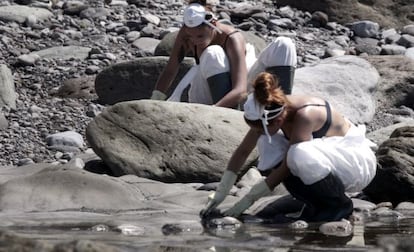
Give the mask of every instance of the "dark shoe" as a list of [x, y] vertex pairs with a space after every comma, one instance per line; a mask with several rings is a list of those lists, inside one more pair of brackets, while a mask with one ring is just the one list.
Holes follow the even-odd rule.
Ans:
[[352, 214], [353, 210], [353, 204], [351, 199], [348, 200], [350, 201], [341, 206], [336, 208], [330, 208], [320, 209], [316, 212], [314, 211], [308, 212], [306, 206], [303, 213], [299, 218], [300, 219], [310, 222], [320, 222], [339, 221], [342, 219], [348, 219], [351, 214]]

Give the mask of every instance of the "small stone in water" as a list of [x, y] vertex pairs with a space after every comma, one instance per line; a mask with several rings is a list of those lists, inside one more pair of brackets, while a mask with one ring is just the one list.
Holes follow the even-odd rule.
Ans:
[[333, 236], [344, 237], [351, 235], [353, 232], [353, 227], [349, 220], [342, 219], [341, 221], [337, 221], [329, 222], [323, 224], [319, 227], [319, 231], [324, 234], [327, 235]]
[[93, 230], [91, 231], [98, 232], [107, 232], [109, 231], [109, 227], [106, 225], [102, 224], [98, 224], [96, 225], [91, 228]]
[[175, 235], [183, 232], [183, 230], [181, 226], [177, 224], [165, 224], [162, 228], [162, 233], [165, 235]]
[[165, 235], [174, 235], [186, 233], [200, 233], [204, 230], [203, 229], [201, 225], [198, 221], [183, 221], [179, 223], [171, 223], [163, 225], [162, 229], [162, 233]]
[[242, 223], [237, 219], [233, 217], [227, 216], [226, 217], [220, 218], [214, 218], [209, 220], [207, 225], [210, 227], [214, 227], [229, 228], [236, 228], [240, 227]]
[[144, 232], [143, 228], [136, 226], [128, 224], [123, 224], [115, 228], [120, 231], [121, 231], [121, 233], [125, 235], [129, 235], [136, 236], [144, 234]]
[[292, 229], [304, 229], [308, 228], [309, 224], [306, 222], [302, 220], [297, 220], [299, 221], [296, 221], [292, 223], [289, 224], [289, 227]]
[[404, 215], [399, 212], [385, 207], [381, 207], [372, 212], [372, 216], [382, 220], [388, 218], [399, 220], [404, 218]]

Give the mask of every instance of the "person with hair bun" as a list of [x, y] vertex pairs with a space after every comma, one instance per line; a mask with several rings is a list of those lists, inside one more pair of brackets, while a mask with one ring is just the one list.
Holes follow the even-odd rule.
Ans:
[[[278, 75], [282, 83], [286, 83], [286, 92], [290, 92], [293, 81], [293, 71], [296, 65], [296, 48], [292, 40], [286, 37], [279, 37], [272, 42], [256, 58], [254, 46], [246, 42], [242, 33], [232, 25], [222, 22], [215, 17], [213, 10], [218, 1], [208, 0], [189, 1], [183, 12], [183, 25], [178, 32], [173, 48], [166, 66], [159, 77], [152, 93], [151, 99], [160, 100], [181, 101], [182, 92], [190, 85], [188, 93], [188, 102], [234, 108], [239, 108], [248, 89], [248, 78], [250, 71], [256, 72], [260, 69], [266, 69]], [[179, 83], [169, 98], [165, 94], [178, 73], [180, 64], [186, 55], [192, 55], [195, 59], [196, 64], [189, 70]]]
[[258, 199], [263, 196], [269, 195], [276, 186], [282, 183], [293, 197], [305, 203], [299, 219], [312, 222], [327, 221], [336, 221], [350, 216], [353, 211], [353, 202], [344, 192], [359, 192], [370, 183], [376, 172], [376, 158], [374, 152], [370, 149], [376, 145], [365, 137], [365, 127], [361, 125], [355, 126], [325, 100], [318, 97], [302, 95], [285, 95], [272, 74], [263, 72], [258, 75], [253, 84], [253, 93], [249, 94], [244, 106], [244, 118], [250, 129], [232, 156], [214, 195], [200, 213], [201, 217], [206, 217], [224, 200], [237, 178], [237, 173], [262, 136], [267, 140], [267, 145], [258, 145], [259, 157], [258, 169], [267, 177], [255, 185], [251, 189], [245, 196], [232, 207], [222, 213], [227, 216], [238, 217]]

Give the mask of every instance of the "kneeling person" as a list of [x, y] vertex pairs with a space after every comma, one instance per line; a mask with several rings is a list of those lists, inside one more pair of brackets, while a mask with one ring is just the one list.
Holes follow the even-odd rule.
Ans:
[[371, 148], [373, 143], [366, 138], [364, 125], [356, 126], [332, 107], [324, 100], [317, 97], [301, 95], [285, 95], [279, 86], [276, 79], [269, 73], [263, 72], [258, 75], [253, 84], [254, 91], [249, 95], [244, 107], [244, 118], [250, 128], [243, 140], [233, 154], [224, 173], [213, 198], [201, 212], [201, 216], [206, 216], [223, 201], [236, 180], [238, 172], [248, 156], [257, 144], [259, 148], [259, 163], [258, 168], [264, 173], [268, 174], [266, 178], [252, 187], [251, 191], [231, 208], [225, 211], [224, 215], [237, 217], [247, 209], [258, 199], [269, 194], [278, 184], [283, 183], [292, 196], [305, 203], [305, 208], [300, 219], [308, 221], [334, 221], [349, 217], [353, 210], [352, 200], [346, 196], [345, 192], [358, 192], [368, 185], [375, 175], [376, 171], [376, 158]]

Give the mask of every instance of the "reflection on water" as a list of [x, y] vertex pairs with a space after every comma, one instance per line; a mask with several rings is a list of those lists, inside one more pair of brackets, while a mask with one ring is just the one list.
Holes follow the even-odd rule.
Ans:
[[[266, 225], [254, 224], [244, 225], [243, 228], [236, 230], [210, 230], [208, 233], [215, 236], [225, 238], [225, 246], [220, 246], [218, 251], [239, 251], [242, 247], [244, 251], [254, 251], [270, 249], [277, 246], [279, 251], [374, 251], [414, 251], [414, 217], [400, 218], [391, 218], [387, 217], [379, 220], [375, 218], [368, 218], [364, 221], [354, 223], [352, 234], [346, 237], [330, 236], [322, 234], [319, 230], [319, 224], [313, 223], [306, 229], [301, 229], [297, 230], [291, 229], [286, 225]], [[397, 250], [398, 246], [407, 246], [408, 243], [411, 250]], [[390, 240], [394, 243], [390, 246]]]
[[[414, 249], [414, 217], [408, 218], [383, 220], [369, 219], [355, 223], [352, 235], [346, 237], [326, 236], [319, 231], [319, 225], [315, 223], [311, 224], [305, 229], [292, 229], [286, 224], [282, 225], [253, 223], [244, 224], [239, 228], [222, 228], [193, 232], [183, 232], [172, 235], [151, 235], [143, 233], [137, 233], [133, 235], [128, 235], [110, 226], [103, 226], [98, 223], [86, 223], [76, 226], [9, 227], [6, 229], [14, 231], [21, 236], [44, 241], [56, 242], [64, 240], [83, 239], [102, 242], [116, 247], [121, 251], [214, 251], [219, 252], [242, 251], [376, 251], [411, 251], [409, 250], [398, 250], [398, 246], [409, 246]], [[0, 241], [0, 250], [4, 248], [4, 243]]]

